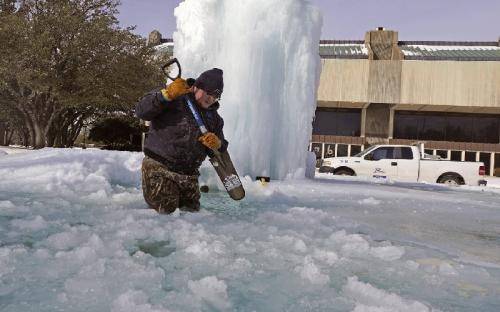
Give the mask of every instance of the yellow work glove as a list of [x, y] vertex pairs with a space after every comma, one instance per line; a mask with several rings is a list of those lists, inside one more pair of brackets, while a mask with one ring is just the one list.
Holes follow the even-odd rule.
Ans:
[[161, 92], [166, 101], [172, 101], [181, 96], [190, 92], [190, 88], [185, 80], [181, 78], [177, 78], [170, 84], [165, 87], [167, 88], [162, 89]]
[[218, 150], [221, 146], [221, 141], [215, 134], [211, 132], [207, 132], [198, 139], [202, 144], [209, 148], [213, 150]]

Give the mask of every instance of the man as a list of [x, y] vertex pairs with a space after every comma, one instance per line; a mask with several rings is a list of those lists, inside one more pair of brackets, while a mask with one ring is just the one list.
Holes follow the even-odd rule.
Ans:
[[[223, 152], [227, 149], [228, 143], [224, 138], [223, 131], [223, 120], [217, 112], [219, 105], [219, 100], [223, 90], [223, 74], [222, 70], [216, 68], [203, 72], [196, 80], [193, 86], [189, 86], [185, 80], [178, 78], [164, 89], [152, 91], [141, 99], [136, 107], [136, 116], [144, 120], [150, 121], [149, 132], [144, 145], [145, 157], [142, 164], [142, 185], [144, 198], [150, 207], [161, 213], [170, 213], [179, 208], [186, 211], [197, 211], [201, 208], [199, 203], [200, 193], [198, 184], [199, 168], [207, 155], [211, 155], [211, 150], [217, 150]], [[199, 112], [202, 117], [209, 132], [203, 136], [186, 102], [186, 97], [196, 104]]]

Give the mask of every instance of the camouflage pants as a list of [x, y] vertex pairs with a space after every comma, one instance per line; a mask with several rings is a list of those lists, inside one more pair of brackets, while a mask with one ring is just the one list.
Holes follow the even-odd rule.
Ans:
[[171, 213], [178, 208], [185, 211], [199, 211], [200, 207], [199, 201], [200, 195], [198, 180], [198, 176], [194, 175], [184, 175], [169, 171], [164, 165], [146, 156], [145, 157], [142, 164], [142, 187], [145, 200], [150, 207], [161, 213]]

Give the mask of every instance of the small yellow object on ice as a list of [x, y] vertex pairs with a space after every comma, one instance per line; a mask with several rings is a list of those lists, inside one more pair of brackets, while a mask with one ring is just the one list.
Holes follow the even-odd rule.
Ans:
[[256, 180], [260, 181], [263, 186], [266, 186], [270, 181], [270, 177], [262, 176], [258, 176], [257, 175]]

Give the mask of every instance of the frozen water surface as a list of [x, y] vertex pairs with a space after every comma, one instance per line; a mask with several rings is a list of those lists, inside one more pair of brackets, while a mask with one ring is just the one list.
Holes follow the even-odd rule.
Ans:
[[329, 176], [318, 176], [313, 180], [294, 180], [274, 182], [264, 186], [247, 178], [243, 179], [247, 192], [245, 200], [235, 203], [225, 193], [214, 190], [202, 196], [202, 212], [193, 214], [176, 212], [171, 215], [159, 215], [145, 206], [140, 189], [140, 153], [81, 150], [42, 149], [25, 154], [0, 155], [0, 311], [379, 311], [500, 311], [500, 199], [498, 190], [487, 188], [451, 188], [434, 185], [377, 183], [352, 179], [333, 179]]

